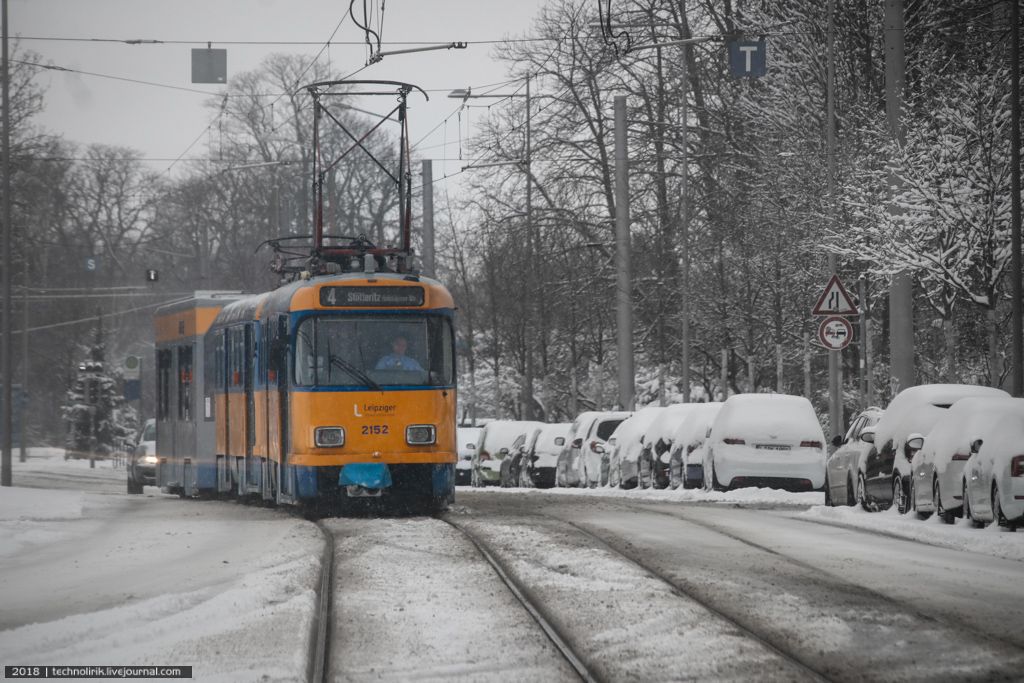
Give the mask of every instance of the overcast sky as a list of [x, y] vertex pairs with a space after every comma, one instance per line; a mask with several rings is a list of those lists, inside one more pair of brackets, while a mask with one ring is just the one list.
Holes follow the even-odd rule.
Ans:
[[[9, 0], [9, 17], [11, 38], [21, 36], [19, 49], [38, 52], [45, 62], [70, 69], [201, 90], [217, 95], [224, 86], [191, 84], [191, 49], [208, 42], [228, 50], [228, 75], [256, 68], [267, 55], [276, 52], [303, 54], [312, 60], [349, 7], [345, 0]], [[72, 73], [45, 71], [39, 77], [47, 89], [45, 112], [39, 123], [75, 143], [102, 143], [132, 147], [142, 152], [157, 170], [165, 170], [209, 124], [216, 114], [203, 104], [210, 98], [205, 95]], [[387, 44], [405, 41], [485, 41], [526, 34], [543, 0], [387, 0], [382, 35]], [[412, 141], [418, 141], [457, 108], [458, 101], [445, 98], [448, 90], [500, 82], [508, 78], [504, 65], [491, 59], [490, 45], [470, 45], [467, 49], [392, 56], [361, 72], [358, 77], [407, 81], [432, 91], [429, 104], [416, 99], [410, 119]], [[320, 60], [329, 61], [336, 78], [365, 65], [364, 34], [347, 18]], [[458, 161], [441, 162], [443, 156], [457, 157], [458, 145], [449, 144], [446, 156], [441, 142], [458, 140], [457, 117], [421, 142], [421, 157], [435, 157], [435, 177], [459, 170]], [[194, 44], [130, 45], [125, 43], [42, 40], [37, 38], [140, 39], [198, 42]], [[213, 127], [186, 156], [203, 157], [217, 136]], [[286, 42], [316, 42], [320, 45], [227, 45], [227, 41]]]

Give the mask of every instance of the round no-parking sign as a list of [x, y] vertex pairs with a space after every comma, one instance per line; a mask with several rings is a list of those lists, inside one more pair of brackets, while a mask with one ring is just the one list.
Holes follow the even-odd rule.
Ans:
[[845, 318], [838, 316], [831, 316], [823, 320], [819, 326], [818, 337], [822, 344], [827, 348], [834, 351], [838, 351], [847, 347], [851, 341], [853, 336], [853, 328], [849, 321]]

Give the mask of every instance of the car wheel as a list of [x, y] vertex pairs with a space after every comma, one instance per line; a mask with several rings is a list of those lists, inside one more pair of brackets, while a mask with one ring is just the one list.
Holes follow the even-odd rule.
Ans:
[[931, 517], [932, 512], [919, 511], [917, 508], [917, 498], [916, 480], [912, 479], [911, 481], [910, 504], [915, 513], [916, 517], [920, 520], [926, 520]]
[[1008, 521], [1003, 512], [1000, 505], [997, 485], [993, 483], [991, 496], [992, 500], [991, 504], [993, 517], [993, 523], [1003, 527], [1009, 526]]
[[653, 483], [652, 465], [648, 457], [642, 456], [638, 459], [637, 468], [637, 483], [639, 488], [647, 489], [651, 487]]
[[954, 513], [947, 511], [943, 506], [941, 500], [940, 484], [936, 477], [933, 483], [933, 505], [936, 517], [946, 524], [953, 524], [955, 520]]
[[875, 511], [876, 507], [873, 501], [870, 500], [867, 491], [866, 479], [864, 473], [859, 473], [858, 478], [856, 497], [857, 501], [865, 511]]
[[983, 522], [976, 519], [973, 514], [971, 509], [966, 480], [963, 484], [963, 502], [964, 518], [968, 520], [973, 528], [980, 528], [984, 526]]
[[135, 495], [143, 493], [143, 485], [136, 482], [132, 476], [127, 477], [127, 494], [131, 494]]
[[525, 467], [521, 467], [519, 475], [519, 486], [525, 488], [534, 488], [534, 483], [529, 469]]
[[893, 493], [892, 504], [900, 514], [906, 514], [909, 510], [909, 496], [903, 483], [901, 476], [898, 474], [893, 477], [892, 484]]
[[852, 507], [856, 505], [857, 501], [853, 484], [851, 477], [848, 474], [846, 485], [846, 506]]
[[717, 477], [717, 473], [713, 462], [712, 465], [712, 489], [716, 491], [726, 491], [728, 487], [725, 486], [720, 483]]

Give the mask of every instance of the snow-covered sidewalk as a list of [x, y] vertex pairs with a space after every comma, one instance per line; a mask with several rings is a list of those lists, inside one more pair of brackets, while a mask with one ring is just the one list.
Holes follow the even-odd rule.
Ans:
[[[304, 680], [324, 541], [321, 532], [312, 524], [269, 509], [249, 508], [230, 502], [182, 501], [147, 487], [145, 496], [114, 495], [109, 488], [113, 482], [123, 487], [124, 473], [105, 462], [90, 470], [87, 461], [64, 461], [61, 453], [39, 454], [16, 470], [15, 480], [42, 486], [52, 476], [61, 489], [13, 487], [0, 489], [0, 645], [0, 660], [6, 665], [192, 665], [196, 681]], [[70, 490], [78, 476], [84, 490]]]
[[555, 495], [629, 499], [647, 502], [687, 502], [779, 506], [804, 507], [823, 504], [824, 494], [820, 492], [804, 492], [796, 493], [768, 488], [745, 488], [722, 492], [699, 489], [625, 489], [602, 487], [593, 489], [575, 488], [559, 488], [537, 489], [486, 487], [482, 488], [464, 487], [456, 487], [456, 498], [459, 493], [482, 493], [498, 495]]
[[996, 525], [990, 525], [982, 529], [973, 528], [969, 521], [959, 518], [954, 525], [946, 525], [934, 515], [926, 520], [918, 520], [913, 512], [902, 516], [893, 508], [878, 512], [869, 512], [858, 507], [829, 507], [818, 505], [796, 514], [796, 518], [858, 528], [947, 548], [1020, 561], [1024, 561], [1024, 533], [1016, 533]]

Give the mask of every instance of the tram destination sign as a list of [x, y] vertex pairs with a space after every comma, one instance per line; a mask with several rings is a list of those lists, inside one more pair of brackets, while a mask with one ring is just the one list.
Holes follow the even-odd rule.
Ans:
[[331, 307], [395, 307], [422, 306], [424, 302], [424, 291], [422, 287], [400, 286], [355, 287], [325, 286], [320, 289], [320, 306]]

